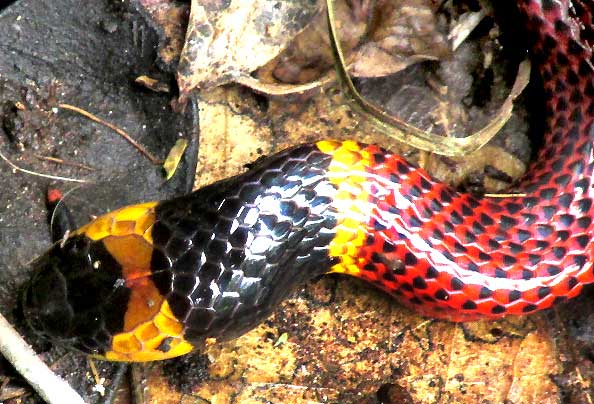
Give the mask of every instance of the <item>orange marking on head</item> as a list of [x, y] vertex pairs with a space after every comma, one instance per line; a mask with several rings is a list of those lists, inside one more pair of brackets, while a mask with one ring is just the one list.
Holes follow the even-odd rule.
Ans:
[[115, 335], [112, 345], [112, 350], [107, 352], [99, 358], [115, 361], [121, 361], [138, 362], [160, 360], [171, 358], [185, 354], [193, 350], [194, 346], [183, 338], [183, 324], [175, 318], [169, 307], [167, 301], [163, 301], [154, 317], [148, 321], [139, 324], [132, 330]]
[[145, 323], [140, 325], [136, 328], [135, 333], [138, 339], [142, 341], [154, 339], [160, 335], [159, 329], [152, 323]]
[[130, 272], [124, 272], [124, 277], [135, 277], [135, 273], [138, 271], [145, 273], [150, 273], [150, 264], [152, 253], [152, 245], [147, 242], [143, 237], [133, 234], [124, 236], [109, 236], [104, 238], [103, 242], [106, 248], [109, 252], [120, 264], [123, 268]]
[[124, 331], [131, 331], [140, 324], [155, 317], [164, 299], [150, 279], [151, 270], [150, 266], [153, 247], [141, 236], [133, 234], [126, 236], [109, 236], [104, 238], [103, 242], [107, 250], [121, 266], [126, 285], [131, 291], [124, 322]]
[[[175, 317], [164, 297], [160, 293], [150, 278], [151, 272], [150, 266], [153, 248], [147, 236], [154, 221], [154, 213], [140, 215], [136, 221], [127, 220], [130, 216], [130, 212], [124, 214], [98, 218], [105, 222], [122, 223], [122, 225], [111, 225], [109, 235], [104, 237], [102, 241], [106, 249], [121, 266], [126, 287], [131, 291], [124, 320], [124, 330], [113, 336], [112, 349], [103, 355], [95, 357], [115, 361], [129, 361], [134, 362], [160, 360], [186, 354], [195, 348], [183, 338], [184, 327], [182, 322]], [[116, 226], [123, 233], [130, 232], [126, 235], [115, 235], [113, 230]]]
[[150, 230], [155, 220], [155, 214], [154, 209], [157, 202], [142, 203], [144, 204], [131, 205], [111, 212], [101, 216], [90, 222], [71, 234], [76, 235], [83, 234], [93, 240], [99, 240], [112, 235], [118, 235], [122, 236], [135, 234], [140, 236], [150, 243], [152, 243], [152, 239]]
[[135, 234], [135, 221], [116, 221], [113, 225], [111, 231], [112, 229], [112, 235], [116, 236], [121, 235], [126, 235]]
[[159, 311], [164, 299], [152, 282], [149, 283], [148, 278], [144, 278], [147, 280], [142, 286], [135, 282], [130, 289], [131, 293], [127, 310], [125, 315], [124, 326], [124, 331], [129, 331], [146, 322], [153, 319]]

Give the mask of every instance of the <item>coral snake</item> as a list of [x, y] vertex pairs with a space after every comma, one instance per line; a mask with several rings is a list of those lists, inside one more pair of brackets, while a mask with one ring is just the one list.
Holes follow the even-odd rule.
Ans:
[[148, 361], [183, 355], [211, 339], [224, 340], [239, 336], [266, 318], [281, 300], [306, 281], [329, 271], [361, 277], [427, 316], [459, 321], [532, 313], [578, 295], [586, 284], [594, 282], [592, 237], [594, 231], [592, 198], [594, 95], [594, 73], [588, 40], [593, 38], [592, 0], [518, 0], [518, 5], [534, 43], [531, 58], [541, 77], [546, 99], [544, 146], [518, 187], [526, 196], [502, 198], [478, 197], [461, 193], [434, 179], [399, 156], [377, 146], [331, 140], [297, 146], [263, 159], [246, 173], [216, 183], [179, 198], [124, 207], [93, 220], [58, 243], [33, 264], [35, 272], [23, 296], [24, 313], [31, 326], [45, 336], [101, 358], [125, 361]]

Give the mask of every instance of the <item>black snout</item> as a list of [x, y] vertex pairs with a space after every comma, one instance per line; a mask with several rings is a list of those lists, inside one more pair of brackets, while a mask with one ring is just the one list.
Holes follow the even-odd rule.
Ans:
[[71, 329], [73, 313], [67, 299], [66, 281], [60, 271], [55, 268], [55, 264], [46, 254], [34, 263], [34, 274], [31, 280], [25, 287], [22, 296], [22, 311], [25, 320], [34, 331], [46, 337], [53, 338], [61, 338], [68, 337]]

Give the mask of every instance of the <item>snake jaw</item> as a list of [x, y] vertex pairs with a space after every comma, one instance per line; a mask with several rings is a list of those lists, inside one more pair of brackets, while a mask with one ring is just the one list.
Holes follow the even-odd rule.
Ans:
[[106, 258], [100, 249], [84, 236], [69, 237], [64, 243], [56, 243], [43, 255], [32, 263], [33, 276], [23, 290], [22, 301], [22, 312], [27, 323], [35, 333], [59, 344], [73, 348], [89, 354], [97, 354], [109, 348], [111, 340], [111, 329], [120, 327], [122, 310], [121, 303], [127, 295], [126, 288], [117, 287], [118, 271], [96, 270], [93, 266], [96, 257]]
[[26, 322], [33, 331], [42, 337], [56, 339], [68, 339], [72, 332], [72, 311], [67, 303], [67, 294], [64, 277], [58, 269], [56, 260], [52, 259], [49, 252], [42, 256], [33, 263], [34, 275], [24, 289], [22, 297], [22, 309]]

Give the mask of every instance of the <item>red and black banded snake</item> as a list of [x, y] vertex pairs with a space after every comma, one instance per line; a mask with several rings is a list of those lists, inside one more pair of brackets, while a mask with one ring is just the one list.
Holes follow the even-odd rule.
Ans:
[[462, 193], [436, 180], [401, 157], [379, 147], [350, 141], [322, 141], [292, 148], [266, 158], [244, 174], [212, 184], [181, 198], [126, 207], [104, 215], [74, 232], [35, 262], [35, 272], [24, 296], [24, 312], [33, 328], [55, 340], [62, 340], [83, 351], [109, 360], [140, 361], [163, 359], [183, 354], [201, 346], [208, 337], [223, 340], [239, 336], [262, 321], [281, 300], [305, 281], [326, 272], [343, 273], [365, 279], [425, 315], [455, 321], [534, 313], [580, 294], [584, 286], [594, 282], [592, 237], [594, 232], [593, 205], [594, 73], [591, 48], [582, 37], [585, 31], [592, 37], [593, 10], [591, 0], [574, 0], [571, 13], [569, 0], [522, 0], [517, 3], [535, 43], [530, 56], [541, 77], [546, 99], [544, 146], [518, 186], [525, 196], [502, 198], [478, 197]]

